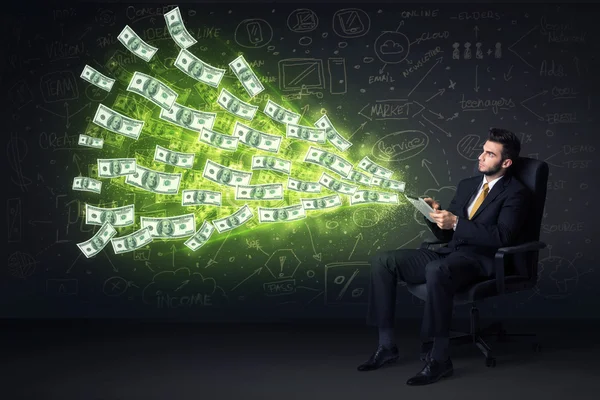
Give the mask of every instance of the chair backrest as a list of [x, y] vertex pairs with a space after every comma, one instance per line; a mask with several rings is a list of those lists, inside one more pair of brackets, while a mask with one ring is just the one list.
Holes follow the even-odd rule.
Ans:
[[[539, 240], [547, 192], [547, 184], [549, 173], [549, 167], [547, 163], [543, 161], [526, 157], [520, 157], [515, 160], [510, 168], [510, 172], [511, 176], [517, 179], [530, 190], [532, 200], [528, 207], [526, 218], [518, 243], [522, 243]], [[519, 257], [514, 257], [513, 262], [515, 267], [515, 271], [528, 271], [528, 277], [533, 280], [537, 281], [538, 269], [538, 251], [534, 253]], [[477, 161], [475, 168], [476, 174], [480, 174]]]

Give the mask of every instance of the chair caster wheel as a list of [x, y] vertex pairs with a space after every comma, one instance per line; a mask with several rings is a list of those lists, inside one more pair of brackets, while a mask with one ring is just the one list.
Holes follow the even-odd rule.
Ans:
[[489, 367], [495, 367], [496, 365], [496, 359], [492, 357], [488, 357], [490, 358], [486, 358], [486, 366]]
[[533, 351], [536, 352], [540, 352], [541, 350], [541, 345], [538, 343], [533, 343], [532, 346]]

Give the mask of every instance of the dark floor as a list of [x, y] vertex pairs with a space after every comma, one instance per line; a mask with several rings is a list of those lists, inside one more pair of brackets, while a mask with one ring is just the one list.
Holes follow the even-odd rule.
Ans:
[[259, 399], [263, 400], [320, 399], [483, 399], [597, 399], [600, 392], [600, 352], [598, 323], [573, 321], [551, 322], [535, 321], [526, 326], [523, 322], [505, 323], [507, 331], [536, 331], [543, 348], [541, 352], [533, 352], [527, 340], [496, 344], [496, 368], [486, 368], [483, 356], [475, 346], [468, 344], [453, 348], [451, 354], [455, 369], [454, 376], [425, 387], [410, 387], [405, 384], [407, 379], [420, 370], [423, 364], [419, 359], [418, 321], [397, 322], [405, 327], [396, 332], [402, 355], [397, 364], [373, 372], [358, 372], [355, 367], [365, 360], [376, 347], [377, 335], [361, 321], [356, 322], [274, 325], [199, 324], [111, 321], [79, 321], [55, 322], [1, 321], [2, 369], [0, 373], [0, 399], [80, 400], [187, 399]]

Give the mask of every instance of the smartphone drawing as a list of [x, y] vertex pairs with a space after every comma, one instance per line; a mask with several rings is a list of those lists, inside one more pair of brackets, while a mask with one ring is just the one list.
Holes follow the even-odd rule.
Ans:
[[251, 22], [246, 25], [246, 29], [249, 37], [250, 43], [255, 44], [261, 43], [263, 40], [262, 30], [260, 24], [257, 22]]

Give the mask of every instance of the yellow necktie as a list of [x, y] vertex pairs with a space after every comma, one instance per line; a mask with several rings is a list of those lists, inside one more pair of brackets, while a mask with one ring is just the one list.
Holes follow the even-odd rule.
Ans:
[[483, 202], [489, 191], [488, 187], [488, 183], [486, 182], [483, 187], [483, 191], [481, 192], [474, 205], [469, 216], [469, 219], [471, 219]]

